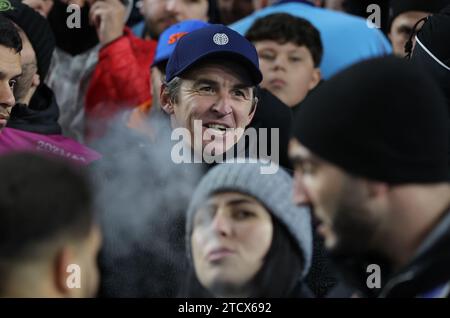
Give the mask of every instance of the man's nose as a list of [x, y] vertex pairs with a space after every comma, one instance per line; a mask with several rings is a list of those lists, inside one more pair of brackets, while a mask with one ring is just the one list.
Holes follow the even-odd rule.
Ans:
[[307, 188], [303, 182], [302, 177], [300, 172], [295, 172], [294, 176], [293, 185], [293, 200], [294, 204], [299, 205], [305, 205], [310, 204], [312, 203]]
[[273, 69], [277, 69], [286, 70], [287, 68], [287, 59], [281, 55], [279, 55], [281, 54], [277, 55], [274, 61], [273, 67], [275, 68]]
[[0, 91], [0, 103], [3, 108], [9, 108], [14, 106], [15, 104], [15, 98], [13, 93], [13, 89], [10, 86], [8, 82], [4, 82], [1, 86]]
[[223, 93], [218, 96], [218, 97], [217, 101], [212, 105], [211, 110], [216, 113], [222, 115], [220, 116], [225, 116], [231, 113], [232, 113], [232, 100], [228, 93]]

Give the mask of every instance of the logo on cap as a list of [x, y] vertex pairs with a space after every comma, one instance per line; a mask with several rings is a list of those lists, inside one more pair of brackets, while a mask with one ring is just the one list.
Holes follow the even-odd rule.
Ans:
[[176, 43], [179, 39], [188, 33], [189, 32], [181, 32], [173, 34], [169, 37], [168, 44], [172, 44]]
[[228, 36], [224, 33], [216, 33], [213, 37], [213, 42], [218, 45], [226, 45], [229, 41], [229, 40]]

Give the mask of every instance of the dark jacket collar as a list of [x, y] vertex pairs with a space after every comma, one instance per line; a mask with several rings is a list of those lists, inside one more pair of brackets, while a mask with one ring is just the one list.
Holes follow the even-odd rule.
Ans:
[[48, 135], [55, 134], [61, 134], [61, 128], [58, 123], [59, 113], [59, 109], [54, 96], [53, 91], [44, 84], [41, 84], [38, 88], [32, 98], [29, 105], [17, 104], [12, 108], [10, 118], [7, 124], [7, 127], [13, 128], [26, 131]]
[[[373, 255], [363, 255], [359, 257], [347, 257], [340, 259], [333, 258], [333, 260], [343, 279], [349, 286], [353, 287], [357, 290], [365, 297], [398, 298], [405, 298], [418, 297], [433, 290], [438, 287], [450, 282], [450, 255], [449, 251], [450, 241], [450, 208], [448, 208], [442, 217], [440, 222], [428, 236], [420, 248], [418, 253], [409, 264], [399, 271], [394, 272], [389, 264], [385, 259], [374, 258]], [[370, 274], [367, 270], [369, 264], [376, 264], [380, 266], [381, 272], [381, 289], [375, 288], [371, 289], [367, 287], [367, 280]]]
[[449, 207], [439, 223], [429, 235], [420, 248], [418, 253], [408, 266], [390, 279], [384, 287], [380, 294], [380, 297], [414, 297], [422, 295], [443, 284], [450, 282], [450, 255], [449, 251], [450, 241], [450, 209]]

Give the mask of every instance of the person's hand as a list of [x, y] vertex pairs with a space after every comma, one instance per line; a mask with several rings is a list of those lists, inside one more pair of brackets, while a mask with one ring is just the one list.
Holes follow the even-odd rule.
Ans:
[[118, 0], [98, 0], [91, 5], [90, 14], [89, 12], [91, 24], [95, 26], [99, 40], [102, 45], [105, 45], [115, 40], [123, 35], [123, 31], [125, 24], [126, 7]]

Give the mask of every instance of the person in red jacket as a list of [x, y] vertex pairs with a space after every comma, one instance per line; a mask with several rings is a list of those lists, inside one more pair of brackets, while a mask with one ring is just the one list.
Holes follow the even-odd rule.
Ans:
[[96, 28], [100, 43], [104, 46], [99, 50], [98, 61], [90, 81], [85, 100], [85, 113], [88, 124], [86, 132], [88, 139], [101, 134], [109, 120], [122, 110], [133, 107], [151, 99], [150, 74], [150, 66], [153, 60], [157, 41], [143, 40], [133, 35], [130, 29], [124, 27], [126, 14], [126, 7], [118, 0], [93, 1], [90, 11], [90, 21]]

